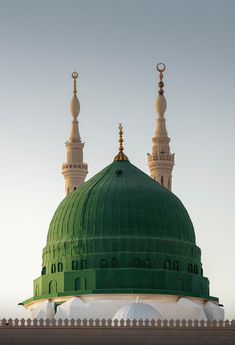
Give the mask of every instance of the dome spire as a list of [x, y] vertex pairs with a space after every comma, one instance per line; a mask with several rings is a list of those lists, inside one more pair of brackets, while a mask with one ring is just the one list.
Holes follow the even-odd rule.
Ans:
[[150, 174], [152, 178], [170, 190], [172, 189], [172, 172], [174, 164], [174, 154], [171, 154], [170, 149], [170, 139], [167, 132], [166, 127], [166, 123], [165, 114], [167, 106], [166, 100], [164, 96], [164, 90], [163, 73], [166, 69], [166, 65], [163, 63], [158, 63], [156, 67], [158, 72], [159, 72], [158, 93], [156, 100], [156, 108], [157, 118], [156, 129], [154, 135], [152, 139], [152, 154], [148, 154], [148, 165], [150, 170]]
[[123, 127], [121, 123], [120, 122], [118, 129], [119, 127], [119, 153], [115, 156], [114, 160], [117, 161], [126, 160], [124, 161], [128, 160], [128, 157], [123, 153], [124, 149], [123, 144]]
[[73, 95], [70, 104], [70, 110], [72, 117], [72, 121], [70, 135], [68, 141], [66, 142], [67, 160], [62, 166], [62, 173], [65, 179], [65, 193], [68, 194], [73, 191], [77, 189], [77, 187], [83, 183], [85, 179], [88, 172], [87, 169], [87, 165], [83, 161], [83, 150], [84, 144], [81, 139], [79, 131], [78, 121], [77, 119], [80, 112], [80, 103], [77, 97], [77, 86], [76, 82], [78, 77], [78, 74], [75, 70], [72, 74], [73, 84]]

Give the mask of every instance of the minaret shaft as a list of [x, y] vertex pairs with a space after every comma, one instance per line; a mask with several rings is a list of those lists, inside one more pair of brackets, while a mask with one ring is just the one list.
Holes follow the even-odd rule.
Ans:
[[79, 133], [78, 122], [77, 120], [73, 120], [71, 124], [71, 129], [70, 136], [68, 142], [71, 143], [77, 142], [81, 142], [80, 134]]
[[166, 100], [163, 94], [164, 92], [163, 88], [165, 84], [162, 82], [163, 76], [162, 72], [166, 69], [164, 64], [162, 69], [159, 68], [160, 63], [157, 68], [160, 73], [159, 92], [156, 101], [156, 110], [157, 114], [156, 129], [154, 135], [152, 139], [152, 154], [148, 154], [148, 165], [150, 170], [150, 174], [153, 179], [157, 181], [165, 187], [172, 191], [172, 172], [174, 164], [174, 154], [171, 154], [170, 149], [170, 139], [167, 132], [166, 127], [166, 121], [164, 116], [167, 106]]
[[65, 179], [65, 191], [66, 195], [75, 190], [82, 184], [83, 184], [87, 175], [88, 171], [87, 164], [83, 162], [83, 153], [84, 143], [82, 143], [81, 138], [79, 132], [79, 125], [77, 120], [80, 110], [80, 104], [78, 99], [76, 95], [77, 94], [76, 83], [77, 75], [76, 71], [72, 75], [74, 82], [74, 88], [73, 92], [74, 94], [71, 101], [70, 106], [70, 110], [73, 118], [71, 126], [71, 130], [69, 138], [66, 144], [67, 160], [62, 166], [62, 173]]

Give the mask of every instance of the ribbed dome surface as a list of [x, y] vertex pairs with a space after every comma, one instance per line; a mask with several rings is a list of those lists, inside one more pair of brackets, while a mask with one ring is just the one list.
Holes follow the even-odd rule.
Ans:
[[112, 319], [113, 321], [116, 320], [120, 321], [123, 320], [125, 321], [130, 320], [150, 320], [148, 321], [162, 319], [162, 317], [160, 313], [153, 307], [149, 304], [136, 302], [137, 303], [131, 303], [124, 306], [117, 311], [114, 315]]
[[101, 238], [108, 237], [132, 236], [143, 237], [155, 237], [178, 240], [195, 244], [195, 236], [192, 223], [185, 208], [181, 202], [176, 196], [133, 165], [128, 161], [117, 161], [114, 162], [92, 178], [77, 190], [65, 198], [59, 206], [52, 220], [49, 230], [47, 244], [70, 240], [97, 237]]

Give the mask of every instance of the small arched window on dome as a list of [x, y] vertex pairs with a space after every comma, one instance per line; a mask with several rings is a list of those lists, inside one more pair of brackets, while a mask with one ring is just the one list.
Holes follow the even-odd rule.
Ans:
[[198, 290], [199, 294], [203, 294], [204, 290], [203, 288], [203, 284], [201, 283], [200, 283], [198, 288], [199, 292]]
[[35, 288], [35, 296], [39, 296], [39, 285], [37, 284]]
[[63, 270], [63, 263], [59, 262], [61, 263], [58, 263], [58, 272], [62, 272]]
[[174, 261], [174, 269], [175, 271], [179, 271], [179, 262], [178, 261]]
[[73, 188], [74, 192], [77, 188], [75, 187]]
[[55, 273], [56, 271], [56, 266], [57, 265], [53, 264], [51, 266], [51, 273]]
[[49, 289], [49, 294], [56, 293], [57, 291], [57, 282], [54, 280], [53, 280], [49, 282], [49, 286], [48, 291]]
[[75, 282], [75, 290], [81, 290], [81, 278], [80, 277], [76, 279]]
[[69, 187], [67, 187], [67, 196], [70, 192]]
[[87, 261], [83, 259], [82, 261], [81, 259], [81, 270], [88, 268], [87, 267], [86, 262]]
[[85, 290], [86, 288], [86, 281], [84, 277], [78, 277], [75, 281], [75, 290]]
[[184, 291], [184, 283], [182, 279], [178, 279], [177, 281], [176, 279], [176, 285], [175, 286], [176, 290], [180, 291]]
[[198, 274], [198, 269], [197, 265], [194, 265], [194, 273], [197, 274]]
[[170, 270], [171, 268], [171, 263], [168, 259], [166, 262], [165, 260], [165, 265], [164, 265], [166, 270]]
[[194, 265], [190, 264], [188, 266], [188, 270], [191, 274], [193, 271], [193, 266]]
[[111, 265], [113, 268], [118, 267], [118, 262], [116, 258], [113, 258], [111, 262]]
[[116, 176], [121, 176], [122, 174], [122, 170], [116, 170], [115, 173]]
[[135, 267], [140, 267], [140, 260], [137, 258], [136, 257], [133, 261], [134, 268]]
[[42, 275], [46, 275], [46, 268], [45, 265], [42, 269]]
[[72, 270], [78, 270], [78, 261], [77, 260], [73, 260], [72, 263]]
[[101, 259], [101, 268], [107, 268], [108, 266], [108, 261], [105, 259]]
[[145, 268], [150, 268], [151, 266], [151, 264], [150, 259], [145, 259], [144, 264]]

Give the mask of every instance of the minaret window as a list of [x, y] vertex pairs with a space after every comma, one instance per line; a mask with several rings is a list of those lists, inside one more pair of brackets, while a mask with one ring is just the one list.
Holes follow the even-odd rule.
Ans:
[[42, 269], [42, 275], [45, 275], [46, 273], [46, 269], [45, 265]]
[[198, 274], [198, 269], [197, 265], [194, 265], [194, 273], [197, 274]]
[[162, 175], [161, 178], [161, 185], [164, 185], [164, 179]]
[[171, 190], [171, 178], [169, 176], [168, 181], [168, 189]]

